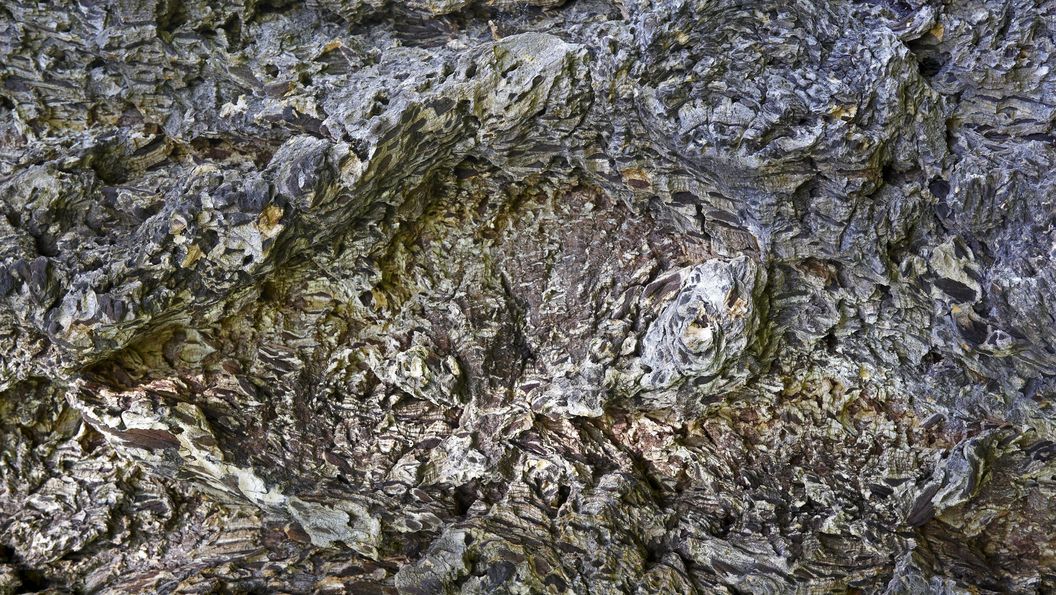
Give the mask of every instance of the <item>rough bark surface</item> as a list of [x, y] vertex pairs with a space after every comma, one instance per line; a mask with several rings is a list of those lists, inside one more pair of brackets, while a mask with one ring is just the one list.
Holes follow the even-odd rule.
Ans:
[[1056, 205], [1056, 2], [1049, 0], [412, 0], [190, 0], [4, 1], [0, 19], [0, 592], [679, 593], [951, 593], [1056, 591]]

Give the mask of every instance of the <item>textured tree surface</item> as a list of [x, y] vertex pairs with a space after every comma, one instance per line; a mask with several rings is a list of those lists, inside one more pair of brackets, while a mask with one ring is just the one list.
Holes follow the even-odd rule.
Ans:
[[1052, 593], [1056, 587], [1056, 4], [1051, 0], [443, 0], [3, 1], [0, 19], [0, 592], [649, 593]]

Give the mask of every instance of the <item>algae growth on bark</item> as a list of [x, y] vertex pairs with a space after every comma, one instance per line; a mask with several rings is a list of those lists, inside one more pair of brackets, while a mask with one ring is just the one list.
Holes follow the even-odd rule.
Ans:
[[1056, 205], [1056, 2], [1049, 0], [307, 0], [65, 0], [48, 3], [8, 0], [0, 4], [0, 582], [0, 592], [559, 593], [1040, 593], [1056, 591]]

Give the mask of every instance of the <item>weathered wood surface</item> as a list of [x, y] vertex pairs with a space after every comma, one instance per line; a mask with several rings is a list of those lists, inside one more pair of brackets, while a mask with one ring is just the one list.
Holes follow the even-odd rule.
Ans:
[[0, 14], [0, 592], [664, 593], [936, 593], [1056, 591], [1056, 380], [1056, 3], [1045, 0], [623, 0], [416, 0], [6, 2]]

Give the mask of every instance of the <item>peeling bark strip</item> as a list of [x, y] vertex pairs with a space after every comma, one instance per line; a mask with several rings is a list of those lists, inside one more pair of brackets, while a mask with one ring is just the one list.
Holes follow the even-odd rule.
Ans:
[[1056, 252], [1056, 3], [1049, 0], [756, 0], [412, 0], [9, 2], [0, 14], [0, 592], [577, 593], [1056, 593]]

